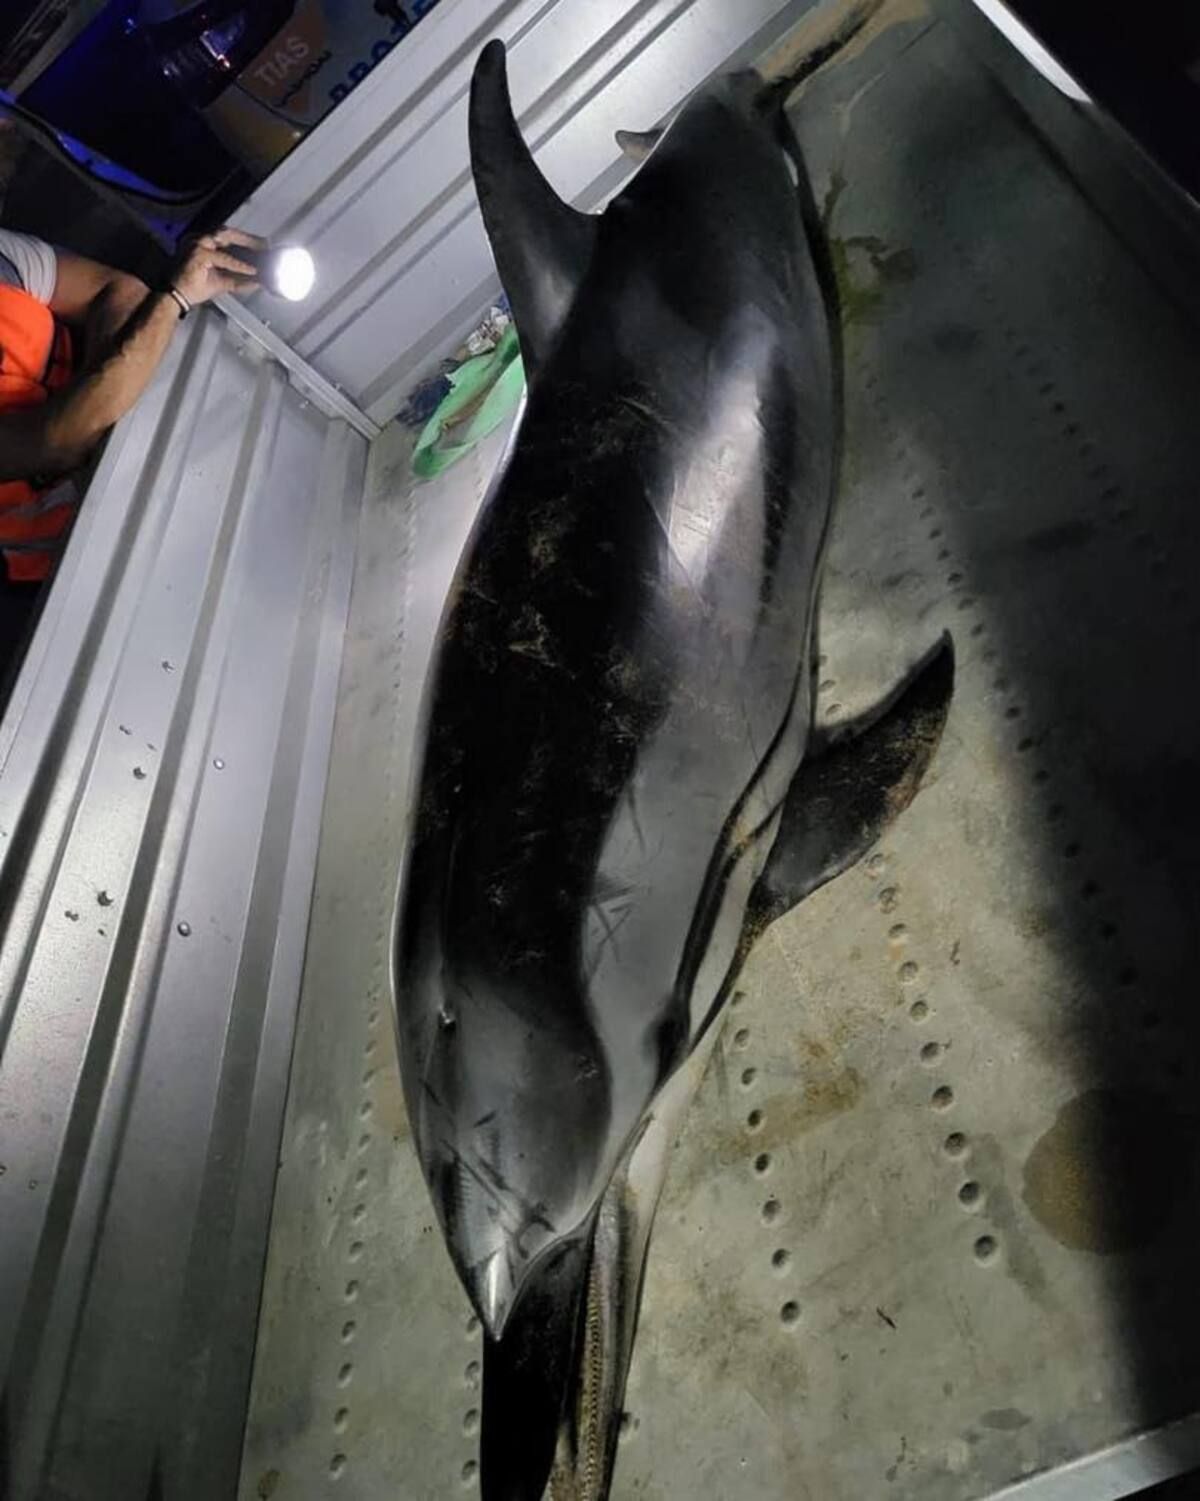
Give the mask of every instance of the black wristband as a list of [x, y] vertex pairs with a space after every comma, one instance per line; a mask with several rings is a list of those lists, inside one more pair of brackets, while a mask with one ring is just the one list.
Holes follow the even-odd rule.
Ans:
[[179, 315], [181, 322], [192, 308], [191, 302], [174, 285], [170, 285], [165, 289], [167, 295], [171, 296], [179, 307]]

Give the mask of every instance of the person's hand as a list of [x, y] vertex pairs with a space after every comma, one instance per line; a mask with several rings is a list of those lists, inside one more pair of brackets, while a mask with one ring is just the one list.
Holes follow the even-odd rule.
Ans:
[[265, 241], [249, 233], [231, 228], [224, 228], [194, 241], [177, 266], [171, 285], [193, 306], [201, 304], [222, 293], [232, 291], [247, 292], [258, 288], [257, 269], [253, 263], [238, 257], [235, 249], [226, 248], [242, 246], [257, 250], [265, 247]]

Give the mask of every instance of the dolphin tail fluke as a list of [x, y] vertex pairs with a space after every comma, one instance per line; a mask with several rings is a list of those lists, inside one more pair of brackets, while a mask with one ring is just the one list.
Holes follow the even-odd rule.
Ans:
[[833, 734], [814, 737], [788, 791], [776, 840], [754, 895], [754, 926], [758, 932], [825, 883], [858, 862], [914, 798], [939, 743], [949, 711], [954, 682], [954, 650], [950, 636], [946, 634], [879, 706]]
[[504, 43], [494, 39], [481, 52], [472, 77], [469, 112], [469, 139], [472, 170], [483, 218], [503, 287], [510, 303], [527, 370], [532, 377], [544, 359], [559, 330], [590, 261], [597, 221], [564, 203], [541, 172], [523, 138], [511, 106]]
[[480, 1472], [482, 1501], [542, 1501], [551, 1468], [578, 1357], [580, 1328], [591, 1253], [591, 1233], [557, 1246], [528, 1276], [498, 1340], [485, 1334]]

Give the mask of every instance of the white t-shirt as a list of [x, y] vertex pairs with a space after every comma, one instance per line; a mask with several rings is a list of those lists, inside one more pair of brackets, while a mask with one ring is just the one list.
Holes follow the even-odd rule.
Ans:
[[43, 304], [49, 304], [54, 292], [57, 278], [57, 259], [53, 247], [38, 238], [0, 228], [0, 284], [20, 287]]

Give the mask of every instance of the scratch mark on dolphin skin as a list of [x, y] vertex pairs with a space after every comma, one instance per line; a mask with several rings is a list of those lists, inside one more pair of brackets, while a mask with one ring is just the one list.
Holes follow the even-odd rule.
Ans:
[[633, 909], [633, 903], [627, 903], [620, 910], [616, 922], [611, 921], [605, 909], [605, 898], [592, 898], [589, 904], [590, 910], [594, 912], [604, 931], [604, 936], [597, 945], [597, 960], [601, 949], [608, 944], [619, 957], [619, 952], [615, 937]]
[[[645, 508], [649, 511], [663, 537], [667, 551], [703, 614], [709, 614], [703, 594], [696, 584], [671, 535], [669, 522], [659, 511], [648, 489], [643, 485], [638, 485], [637, 494]], [[648, 576], [645, 582], [653, 587], [658, 581], [654, 576]], [[668, 505], [673, 504], [672, 500], [668, 499]]]
[[758, 767], [762, 765], [763, 758], [759, 754], [755, 728], [744, 692], [739, 696], [739, 705], [744, 728], [754, 764]]
[[627, 395], [619, 395], [615, 400], [628, 411], [644, 419], [653, 426], [670, 435], [676, 435], [682, 425], [672, 421], [665, 414], [651, 406], [649, 402]]
[[616, 936], [633, 911], [635, 889], [631, 884], [615, 881], [598, 871], [595, 881], [595, 894], [589, 899], [588, 910], [592, 912], [604, 930], [604, 936], [591, 945], [591, 958], [587, 973], [589, 983], [595, 976], [600, 964], [606, 944], [619, 956]]
[[446, 1138], [442, 1138], [442, 1144], [453, 1168], [467, 1177], [482, 1192], [509, 1236], [519, 1245], [521, 1238], [536, 1226], [554, 1235], [556, 1228], [546, 1215], [544, 1205], [531, 1202], [515, 1191], [496, 1167], [479, 1156], [477, 1167], [464, 1152]]
[[638, 811], [635, 782], [632, 778], [627, 784], [626, 793], [632, 825], [638, 842], [639, 854], [644, 856], [646, 851], [646, 841]]

